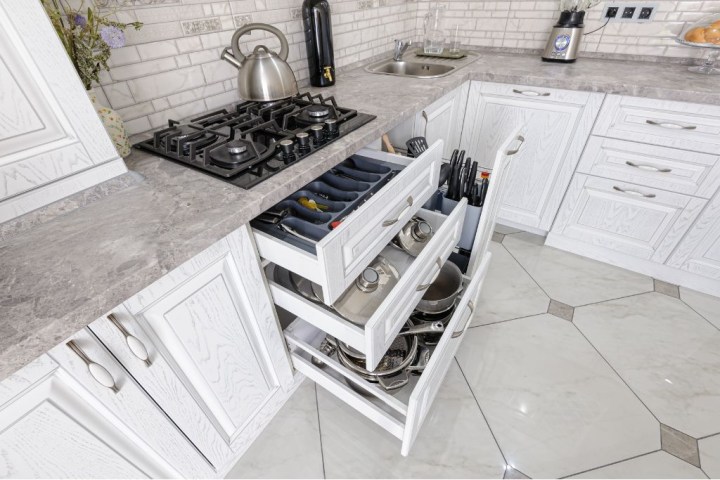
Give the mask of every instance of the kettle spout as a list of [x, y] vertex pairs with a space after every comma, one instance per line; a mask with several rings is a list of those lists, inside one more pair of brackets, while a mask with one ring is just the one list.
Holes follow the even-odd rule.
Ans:
[[230, 47], [226, 47], [223, 51], [220, 58], [230, 63], [237, 68], [240, 69], [242, 65], [233, 55]]

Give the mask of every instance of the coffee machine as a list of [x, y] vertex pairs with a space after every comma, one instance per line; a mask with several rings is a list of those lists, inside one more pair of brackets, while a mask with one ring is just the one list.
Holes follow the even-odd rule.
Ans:
[[553, 28], [542, 56], [542, 61], [555, 62], [572, 63], [577, 59], [577, 55], [584, 30], [584, 22], [585, 10], [565, 10], [561, 12], [558, 21]]

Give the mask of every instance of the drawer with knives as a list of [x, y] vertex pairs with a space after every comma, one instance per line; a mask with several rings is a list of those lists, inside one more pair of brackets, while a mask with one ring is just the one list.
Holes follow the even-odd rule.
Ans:
[[592, 133], [596, 135], [655, 145], [715, 154], [720, 150], [720, 106], [707, 105], [614, 95], [607, 95]]
[[374, 369], [443, 267], [459, 240], [467, 203], [463, 198], [449, 215], [423, 209], [417, 212], [415, 219], [400, 225], [403, 229], [394, 241], [384, 245], [382, 250], [375, 255], [364, 269], [330, 306], [326, 305], [323, 288], [306, 276], [298, 274], [278, 264], [270, 264], [265, 270], [275, 304], [345, 343], [365, 355], [368, 368]]
[[321, 290], [324, 303], [331, 306], [431, 196], [437, 189], [443, 144], [438, 140], [415, 159], [367, 149], [362, 150], [256, 218], [252, 223], [255, 240], [261, 257], [315, 283]]
[[577, 172], [623, 181], [703, 198], [711, 198], [720, 186], [720, 155], [701, 153], [596, 136], [592, 136], [587, 143], [577, 168]]

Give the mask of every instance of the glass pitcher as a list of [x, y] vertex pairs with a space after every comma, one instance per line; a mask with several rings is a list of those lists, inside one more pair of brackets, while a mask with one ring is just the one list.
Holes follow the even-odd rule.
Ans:
[[437, 3], [433, 6], [431, 6], [424, 19], [424, 53], [429, 54], [441, 54], [443, 51], [445, 39], [445, 33], [442, 27], [442, 19], [445, 6]]

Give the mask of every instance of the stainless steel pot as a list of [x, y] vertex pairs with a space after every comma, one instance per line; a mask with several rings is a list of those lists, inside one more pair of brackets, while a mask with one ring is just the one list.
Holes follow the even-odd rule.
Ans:
[[[280, 100], [290, 97], [298, 93], [297, 81], [291, 68], [286, 61], [288, 56], [289, 48], [287, 40], [280, 30], [270, 25], [258, 23], [252, 23], [238, 29], [233, 35], [230, 47], [224, 49], [221, 58], [238, 68], [238, 88], [240, 97], [245, 100], [266, 102]], [[239, 43], [240, 37], [254, 30], [263, 30], [271, 33], [280, 39], [281, 48], [279, 53], [275, 53], [263, 45], [258, 45], [251, 54], [245, 56], [240, 50]]]
[[425, 313], [437, 313], [447, 311], [453, 306], [456, 299], [461, 292], [463, 287], [463, 275], [459, 268], [451, 261], [446, 261], [440, 270], [438, 274], [426, 291], [415, 310]]
[[414, 217], [408, 222], [407, 222], [392, 242], [413, 257], [417, 257], [433, 236], [434, 233], [432, 227], [426, 221], [419, 217]]

